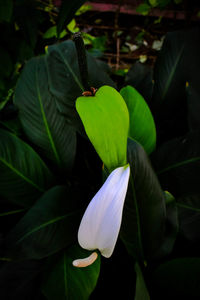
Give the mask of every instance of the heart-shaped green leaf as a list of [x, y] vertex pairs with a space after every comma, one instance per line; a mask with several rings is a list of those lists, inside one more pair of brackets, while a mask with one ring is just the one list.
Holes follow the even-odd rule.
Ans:
[[127, 140], [129, 125], [129, 114], [125, 103], [122, 97], [114, 88], [107, 86], [103, 86], [96, 92], [95, 96], [83, 97], [79, 97], [76, 102], [76, 108], [84, 125], [86, 133], [101, 159], [108, 169], [111, 170], [126, 164], [127, 160]]
[[140, 93], [138, 93], [136, 89], [130, 86], [128, 86], [121, 89], [120, 93], [124, 99], [127, 105], [129, 111], [130, 119], [129, 136], [139, 142], [144, 148], [149, 155], [155, 148], [156, 144], [156, 130], [154, 120], [150, 110], [147, 104], [143, 98]]

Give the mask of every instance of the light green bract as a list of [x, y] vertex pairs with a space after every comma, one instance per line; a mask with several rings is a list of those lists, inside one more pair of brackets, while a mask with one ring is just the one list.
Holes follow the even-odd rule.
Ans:
[[124, 166], [127, 162], [127, 142], [129, 126], [129, 113], [125, 102], [121, 95], [113, 88], [108, 86], [103, 86], [96, 92], [95, 96], [90, 96], [86, 97], [84, 96], [77, 98], [76, 107], [78, 113], [83, 123], [86, 132], [90, 140], [104, 164], [111, 171], [117, 167]]
[[155, 148], [156, 146], [156, 129], [153, 117], [149, 108], [143, 97], [141, 95], [136, 89], [130, 86], [128, 86], [121, 89], [120, 93], [124, 99], [127, 105], [129, 112], [130, 119], [130, 123], [129, 136], [139, 142], [144, 148], [149, 155]]

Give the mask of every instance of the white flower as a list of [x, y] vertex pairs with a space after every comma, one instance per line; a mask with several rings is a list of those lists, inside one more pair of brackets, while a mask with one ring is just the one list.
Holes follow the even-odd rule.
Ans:
[[[92, 250], [98, 249], [104, 257], [109, 257], [112, 255], [118, 236], [121, 224], [123, 208], [127, 190], [130, 173], [130, 166], [126, 164], [126, 166], [115, 169], [109, 176], [101, 188], [93, 198], [89, 204], [85, 212], [81, 221], [78, 233], [78, 240], [81, 247], [85, 249]], [[79, 266], [79, 263], [83, 260], [75, 260], [73, 263], [74, 266]], [[91, 264], [85, 263], [84, 266]], [[97, 255], [94, 256], [97, 258]]]

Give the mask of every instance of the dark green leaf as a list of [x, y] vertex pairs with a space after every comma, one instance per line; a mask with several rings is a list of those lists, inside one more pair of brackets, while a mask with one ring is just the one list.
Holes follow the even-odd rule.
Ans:
[[134, 87], [144, 98], [147, 103], [149, 103], [151, 99], [152, 95], [153, 87], [153, 71], [152, 67], [149, 66], [141, 63], [138, 60], [130, 69], [127, 74], [125, 78], [125, 83]]
[[188, 112], [188, 118], [189, 128], [191, 131], [200, 130], [200, 120], [199, 116], [200, 112], [200, 90], [191, 84], [188, 83], [188, 85], [186, 89], [187, 94]]
[[63, 0], [61, 5], [57, 21], [57, 33], [59, 38], [60, 34], [67, 24], [72, 20], [74, 16], [76, 11], [87, 1], [83, 0], [79, 0], [67, 1]]
[[182, 32], [175, 32], [171, 33], [168, 33], [165, 39], [154, 69], [154, 81], [155, 79], [154, 89], [153, 100], [157, 106], [166, 104], [167, 105], [172, 104], [173, 99], [177, 96], [176, 103], [181, 99], [182, 95], [178, 94], [181, 92], [179, 91], [184, 92], [185, 82], [181, 82], [182, 78], [184, 75], [181, 71], [181, 66], [184, 48], [185, 48], [184, 33]]
[[3, 127], [11, 132], [15, 135], [19, 136], [22, 130], [21, 125], [21, 124], [18, 118], [14, 118], [14, 119], [2, 121], [0, 121], [0, 124], [4, 126]]
[[135, 296], [134, 300], [150, 300], [150, 297], [145, 283], [141, 269], [138, 263], [136, 263], [135, 266], [135, 270], [137, 275], [136, 280], [136, 289]]
[[199, 28], [195, 28], [190, 30], [172, 32], [167, 34], [161, 51], [156, 63], [154, 70], [154, 77], [155, 81], [151, 107], [156, 121], [159, 133], [165, 141], [171, 138], [180, 136], [186, 133], [188, 129], [188, 108], [189, 110], [189, 122], [192, 123], [191, 118], [196, 114], [193, 112], [199, 108], [199, 104], [197, 103], [197, 99], [193, 99], [192, 101], [187, 103], [186, 84], [188, 81], [196, 95], [200, 93], [199, 80], [200, 56], [199, 58], [200, 42]]
[[[79, 131], [83, 132], [83, 126], [77, 113], [75, 109], [75, 101], [82, 93], [84, 89], [81, 82], [79, 69], [77, 55], [74, 43], [71, 41], [66, 41], [56, 45], [48, 47], [48, 53], [46, 58], [49, 80], [49, 86], [50, 92], [55, 99], [58, 111], [66, 116], [66, 122], [73, 125]], [[104, 71], [99, 66], [94, 58], [87, 52], [87, 58], [89, 78], [89, 85], [98, 88], [104, 85], [115, 87], [114, 83]]]
[[50, 92], [51, 88], [51, 82], [49, 82], [49, 76], [45, 62], [45, 57], [35, 58], [29, 61], [23, 71], [16, 88], [14, 101], [19, 110], [19, 116], [24, 130], [29, 139], [40, 149], [42, 154], [50, 159], [58, 166], [68, 170], [72, 167], [76, 150], [76, 134], [74, 129], [70, 125], [66, 124], [64, 117], [59, 113], [55, 99]]
[[196, 131], [198, 132], [189, 133], [185, 136], [181, 138], [174, 139], [164, 144], [156, 150], [152, 157], [152, 161], [154, 166], [156, 170], [163, 189], [167, 190], [175, 196], [175, 198], [192, 195], [197, 193], [199, 193], [199, 177], [196, 175], [200, 173], [200, 145], [199, 141], [200, 137], [200, 132]]
[[10, 77], [8, 76], [11, 74], [13, 65], [12, 66], [12, 61], [10, 56], [6, 50], [2, 47], [0, 47], [0, 78]]
[[143, 3], [139, 5], [136, 9], [137, 12], [143, 15], [146, 15], [150, 12], [151, 6], [146, 3]]
[[128, 192], [124, 207], [121, 231], [121, 236], [130, 254], [141, 258], [142, 254], [142, 248], [143, 246], [145, 257], [148, 258], [155, 256], [163, 240], [165, 232], [166, 214], [165, 198], [156, 175], [144, 150], [140, 144], [130, 138], [128, 141], [128, 161], [131, 167], [131, 175], [133, 179], [131, 184], [129, 186]]
[[186, 79], [186, 75], [184, 67], [184, 56], [185, 46], [184, 33], [180, 32], [175, 32], [173, 33], [168, 33], [165, 39], [154, 68], [154, 84], [151, 108], [155, 119], [158, 136], [158, 140], [160, 139], [165, 141], [178, 136], [185, 134], [187, 127], [187, 110], [185, 86]]
[[0, 148], [0, 195], [11, 201], [15, 202], [23, 206], [30, 206], [52, 183], [53, 176], [52, 175], [44, 163], [35, 151], [28, 145], [14, 135], [4, 130], [0, 129], [0, 141], [1, 139]]
[[44, 283], [42, 287], [42, 291], [48, 300], [53, 300], [57, 299], [62, 300], [71, 300], [76, 299], [87, 300], [94, 289], [96, 285], [100, 270], [100, 256], [93, 264], [88, 267], [82, 268], [77, 268], [72, 265], [74, 259], [87, 257], [89, 253], [88, 251], [83, 249], [78, 246], [73, 246], [57, 258], [57, 260], [47, 269], [47, 273], [45, 276]]
[[5, 0], [0, 0], [0, 23], [4, 21], [9, 22], [10, 22], [12, 16], [13, 10], [13, 0], [9, 0], [3, 1]]
[[180, 233], [188, 240], [194, 242], [199, 243], [200, 239], [200, 229], [199, 231], [200, 225], [200, 193], [195, 195], [184, 196], [178, 199], [177, 200], [177, 204], [179, 215], [180, 229]]
[[1, 300], [5, 299], [9, 300], [17, 298], [20, 299], [25, 299], [34, 300], [39, 299], [39, 294], [40, 292], [38, 284], [38, 278], [43, 268], [43, 265], [41, 261], [31, 260], [33, 261], [19, 262], [9, 262], [5, 263], [1, 266], [0, 273], [0, 290]]
[[36, 45], [39, 29], [39, 25], [41, 21], [43, 18], [41, 10], [42, 6], [41, 4], [33, 0], [25, 1], [27, 0], [20, 0], [22, 1], [17, 1], [15, 4], [15, 21], [17, 24], [20, 31], [23, 35], [23, 39], [29, 44], [32, 49], [34, 49]]
[[169, 261], [159, 266], [154, 272], [151, 276], [150, 285], [152, 290], [151, 295], [152, 293], [152, 299], [161, 299], [165, 300], [172, 299], [199, 299], [200, 295], [200, 258], [194, 258], [187, 257], [189, 258], [180, 258]]
[[164, 256], [170, 254], [173, 249], [179, 230], [179, 224], [178, 213], [177, 204], [175, 199], [169, 192], [165, 191], [164, 196], [165, 196], [166, 204], [166, 225], [165, 236], [162, 244], [159, 250], [158, 255], [159, 256]]
[[77, 198], [80, 200], [83, 196], [83, 194], [80, 195], [81, 191], [64, 187], [65, 186], [56, 186], [46, 192], [24, 216], [8, 235], [5, 243], [6, 245], [6, 257], [10, 257], [21, 260], [28, 259], [39, 259], [50, 255], [57, 252], [67, 246], [76, 241], [78, 228], [80, 222], [81, 216], [80, 210], [77, 210]]

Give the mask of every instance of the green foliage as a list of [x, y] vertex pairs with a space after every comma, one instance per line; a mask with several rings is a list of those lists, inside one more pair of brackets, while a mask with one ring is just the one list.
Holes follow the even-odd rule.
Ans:
[[128, 86], [121, 89], [120, 93], [124, 99], [127, 105], [129, 111], [130, 121], [129, 132], [129, 136], [139, 142], [144, 148], [149, 155], [155, 148], [156, 146], [156, 130], [154, 121], [150, 110], [147, 104], [143, 98], [137, 90], [130, 86]]
[[[199, 283], [200, 273], [200, 257], [182, 257], [184, 258], [179, 258], [167, 261], [159, 266], [151, 275], [151, 283], [154, 289], [154, 293], [153, 295], [157, 298], [168, 299], [173, 296], [174, 297], [180, 297], [194, 299], [198, 299], [200, 295]], [[165, 291], [165, 294], [162, 292]]]
[[15, 202], [22, 206], [29, 206], [51, 185], [53, 178], [52, 174], [36, 152], [27, 144], [14, 135], [0, 128], [0, 140], [2, 141], [0, 145], [0, 195], [9, 201]]
[[13, 0], [9, 0], [5, 1], [1, 0], [0, 3], [0, 22], [10, 22], [11, 20], [12, 15], [13, 11]]
[[[0, 26], [2, 45], [0, 49], [0, 234], [0, 299], [7, 299], [68, 299], [94, 299], [95, 291], [100, 297], [104, 286], [102, 278], [106, 273], [110, 280], [116, 272], [118, 290], [126, 289], [129, 296], [136, 299], [165, 299], [186, 297], [192, 299], [199, 298], [199, 247], [200, 205], [199, 174], [200, 170], [199, 75], [200, 64], [199, 53], [199, 29], [171, 33], [167, 35], [153, 71], [146, 65], [134, 64], [122, 82], [121, 96], [116, 85], [108, 75], [109, 69], [105, 62], [98, 61], [86, 51], [89, 87], [98, 88], [94, 96], [81, 96], [85, 89], [78, 63], [76, 48], [71, 40], [60, 41], [78, 29], [74, 21], [74, 14], [84, 1], [63, 1], [58, 17], [54, 16], [58, 12], [53, 5], [33, 0], [21, 1], [0, 1]], [[131, 175], [124, 205], [120, 236], [111, 260], [98, 259], [90, 266], [80, 269], [71, 265], [74, 259], [87, 257], [91, 251], [81, 249], [77, 244], [77, 231], [86, 207], [102, 185], [108, 172], [129, 162]], [[95, 37], [85, 34], [92, 48], [101, 52], [106, 49], [106, 37]], [[181, 1], [149, 1], [142, 6], [143, 13], [147, 13], [152, 7], [165, 8], [169, 3], [179, 5]], [[126, 283], [122, 285], [123, 278], [127, 281], [129, 268], [135, 271], [136, 281], [131, 277], [131, 287]], [[106, 166], [102, 177], [102, 160]], [[46, 53], [43, 52], [47, 42]]]
[[151, 10], [152, 9], [156, 7], [160, 8], [161, 9], [166, 9], [170, 4], [173, 5], [173, 4], [177, 5], [182, 3], [182, 0], [144, 0], [136, 9], [137, 12], [145, 16], [148, 15]]
[[135, 270], [137, 275], [136, 282], [136, 289], [135, 296], [134, 300], [150, 300], [150, 297], [145, 283], [141, 269], [138, 263], [136, 263], [135, 266]]
[[80, 217], [80, 210], [77, 212], [76, 205], [76, 201], [80, 199], [80, 194], [74, 190], [63, 186], [56, 186], [44, 193], [24, 216], [9, 233], [5, 243], [7, 251], [5, 256], [20, 260], [29, 259], [40, 259], [51, 255], [71, 244], [75, 241], [76, 233], [78, 228]]
[[127, 161], [126, 155], [127, 149], [127, 141], [129, 125], [129, 117], [127, 108], [125, 103], [123, 99], [118, 92], [114, 89], [108, 86], [103, 86], [96, 92], [95, 96], [91, 97], [79, 97], [76, 102], [76, 108], [80, 116], [85, 128], [87, 134], [95, 149], [99, 155], [101, 159], [105, 165], [110, 171], [120, 166], [124, 166]]
[[[65, 169], [69, 169], [73, 163], [76, 146], [76, 134], [72, 127], [67, 124], [63, 116], [62, 117], [57, 109], [55, 101], [50, 92], [50, 88], [48, 82], [48, 71], [45, 62], [45, 57], [40, 57], [42, 58], [33, 59], [27, 64], [17, 85], [16, 90], [14, 103], [20, 111], [19, 117], [25, 132], [29, 139], [40, 148], [42, 153], [46, 155], [51, 160], [59, 167], [63, 166]], [[34, 118], [29, 117], [30, 110], [34, 116]]]
[[85, 1], [86, 0], [75, 0], [73, 1], [62, 1], [62, 4], [59, 13], [57, 23], [57, 31], [58, 37], [59, 37], [62, 31], [67, 24], [72, 20], [75, 13], [81, 6]]
[[130, 165], [132, 179], [130, 183], [124, 208], [124, 217], [121, 229], [121, 237], [127, 248], [129, 253], [138, 259], [148, 258], [154, 256], [160, 247], [162, 243], [165, 232], [165, 223], [166, 215], [165, 198], [162, 190], [156, 175], [152, 168], [147, 156], [142, 146], [130, 138], [128, 141], [128, 161]]
[[72, 246], [66, 251], [58, 258], [55, 258], [49, 262], [49, 266], [45, 275], [42, 290], [45, 296], [50, 300], [59, 299], [63, 300], [68, 299], [83, 299], [87, 300], [94, 289], [96, 285], [100, 270], [100, 257], [90, 266], [86, 268], [74, 268], [72, 265], [74, 258], [83, 258], [88, 256], [88, 251], [83, 249], [78, 246]]

